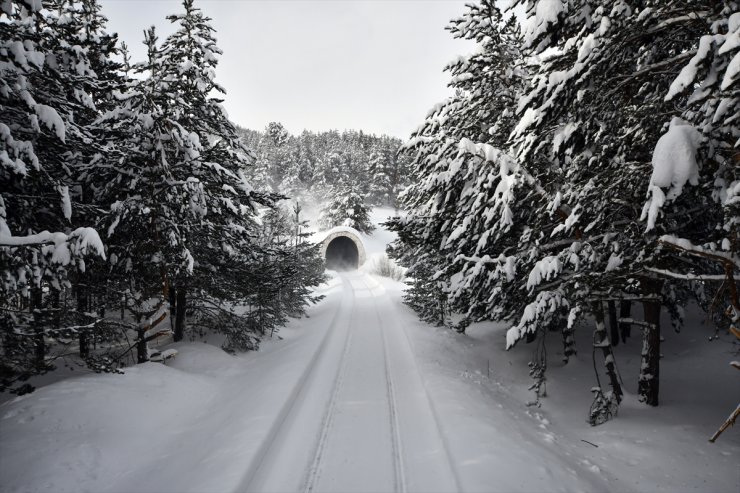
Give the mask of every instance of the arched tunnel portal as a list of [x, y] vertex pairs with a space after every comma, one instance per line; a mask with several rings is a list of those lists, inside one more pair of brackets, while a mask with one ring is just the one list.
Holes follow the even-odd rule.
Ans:
[[341, 271], [355, 270], [365, 262], [365, 253], [364, 246], [359, 236], [359, 233], [355, 233], [351, 230], [344, 230], [330, 231], [322, 243], [321, 253], [325, 260], [327, 269]]
[[359, 267], [359, 253], [356, 244], [350, 239], [345, 236], [339, 236], [331, 241], [327, 246], [325, 257], [327, 269], [341, 271], [354, 270]]

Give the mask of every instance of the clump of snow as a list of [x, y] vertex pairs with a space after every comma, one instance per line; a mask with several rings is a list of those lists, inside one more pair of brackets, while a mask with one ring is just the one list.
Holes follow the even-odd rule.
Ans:
[[580, 62], [584, 61], [593, 51], [597, 47], [599, 43], [594, 34], [589, 34], [583, 41], [579, 49], [577, 60]]
[[[555, 152], [559, 151], [561, 145], [569, 140], [571, 136], [578, 128], [578, 124], [573, 122], [569, 122], [556, 130], [553, 137], [552, 146]], [[559, 207], [559, 204], [554, 207], [553, 211]]]
[[532, 44], [534, 40], [547, 31], [550, 25], [558, 22], [559, 16], [567, 10], [567, 3], [560, 0], [540, 0], [537, 4], [533, 16], [531, 16], [523, 22], [523, 31], [528, 44]]
[[[666, 201], [675, 200], [682, 192], [683, 188], [687, 182], [693, 185], [698, 185], [699, 171], [696, 155], [703, 138], [700, 132], [691, 125], [678, 117], [674, 117], [670, 124], [668, 131], [659, 139], [654, 150], [652, 160], [653, 169], [648, 190], [650, 196], [642, 211], [641, 220], [647, 219], [647, 232], [654, 228], [658, 213]], [[661, 188], [669, 188], [668, 192], [664, 194]]]
[[72, 214], [71, 202], [69, 194], [69, 190], [68, 186], [60, 186], [59, 189], [61, 200], [62, 209], [64, 217], [69, 220]]
[[740, 47], [740, 12], [736, 12], [729, 17], [728, 22], [728, 33], [725, 38], [725, 40], [718, 52], [720, 54], [725, 54]]
[[[728, 32], [723, 43], [718, 52], [721, 55], [728, 53], [740, 47], [740, 12], [734, 12], [728, 20]], [[720, 87], [723, 90], [727, 90], [733, 82], [737, 80], [740, 75], [740, 52], [737, 52], [728, 65]]]
[[703, 63], [704, 59], [709, 55], [714, 38], [711, 34], [700, 37], [699, 45], [697, 52], [683, 69], [672, 83], [665, 97], [666, 102], [670, 100], [683, 91], [693, 83], [698, 71], [699, 66]]
[[733, 58], [730, 62], [725, 72], [721, 86], [720, 85], [721, 90], [726, 90], [737, 80], [740, 75], [740, 52], [738, 52]]
[[41, 104], [36, 104], [34, 108], [36, 114], [41, 122], [43, 122], [50, 130], [54, 130], [57, 137], [63, 142], [65, 142], [65, 126], [62, 119], [55, 109], [49, 106]]
[[527, 108], [520, 120], [511, 134], [516, 136], [520, 135], [526, 130], [533, 124], [536, 123], [541, 113], [537, 110], [532, 108]]
[[562, 263], [556, 256], [547, 256], [537, 262], [530, 272], [527, 283], [527, 289], [532, 290], [544, 280], [550, 280], [562, 271]]
[[618, 269], [623, 262], [622, 258], [620, 255], [613, 253], [608, 260], [605, 270], [607, 272]]

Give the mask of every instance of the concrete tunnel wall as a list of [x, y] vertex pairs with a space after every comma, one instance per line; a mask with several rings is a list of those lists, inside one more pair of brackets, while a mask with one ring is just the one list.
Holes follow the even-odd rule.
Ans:
[[366, 252], [359, 232], [351, 228], [345, 227], [340, 227], [327, 231], [326, 235], [322, 241], [320, 251], [322, 257], [326, 260], [327, 249], [330, 243], [337, 238], [342, 237], [349, 239], [354, 243], [358, 253], [358, 267], [362, 266], [366, 260]]

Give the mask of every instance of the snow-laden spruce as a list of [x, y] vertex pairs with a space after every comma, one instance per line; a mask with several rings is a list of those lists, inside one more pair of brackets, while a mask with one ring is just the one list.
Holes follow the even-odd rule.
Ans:
[[[453, 310], [460, 331], [470, 322], [483, 319], [506, 320], [512, 324], [506, 341], [509, 348], [521, 341], [539, 340], [530, 370], [540, 386], [544, 377], [544, 339], [551, 330], [561, 333], [564, 359], [574, 352], [572, 332], [579, 319], [596, 318], [593, 350], [602, 353], [612, 391], [600, 389], [589, 419], [596, 423], [611, 412], [622, 394], [610, 347], [629, 337], [633, 326], [643, 330], [639, 394], [646, 403], [658, 405], [661, 308], [668, 310], [675, 328], [680, 329], [685, 300], [691, 296], [707, 307], [712, 298], [737, 307], [737, 290], [723, 290], [721, 279], [732, 285], [737, 255], [737, 166], [731, 160], [738, 137], [736, 68], [737, 2], [726, 3], [674, 1], [649, 6], [624, 2], [574, 2], [523, 0], [515, 2], [525, 13], [522, 36], [507, 35], [494, 1], [469, 6], [467, 14], [451, 26], [452, 33], [478, 40], [479, 52], [451, 64], [454, 97], [433, 109], [407, 145], [416, 165], [413, 185], [405, 192], [404, 203], [411, 215], [391, 222], [400, 237], [391, 252], [407, 267], [414, 282], [408, 297], [423, 318], [450, 317]], [[705, 254], [669, 239], [693, 238]], [[636, 302], [644, 305], [645, 321], [630, 317]], [[691, 266], [703, 272], [698, 278], [686, 273]], [[721, 249], [732, 251], [728, 256], [714, 254]], [[602, 323], [608, 313], [608, 335]], [[692, 278], [714, 283], [691, 283]], [[687, 254], [698, 258], [687, 263]]]

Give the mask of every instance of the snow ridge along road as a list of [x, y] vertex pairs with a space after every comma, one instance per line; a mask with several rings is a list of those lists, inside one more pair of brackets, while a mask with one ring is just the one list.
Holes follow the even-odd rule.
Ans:
[[340, 274], [343, 291], [332, 320], [305, 372], [286, 402], [249, 469], [238, 491], [374, 492], [391, 491], [460, 491], [458, 475], [453, 467], [425, 386], [404, 330], [388, 308], [391, 304], [383, 286], [367, 274], [354, 272]]

